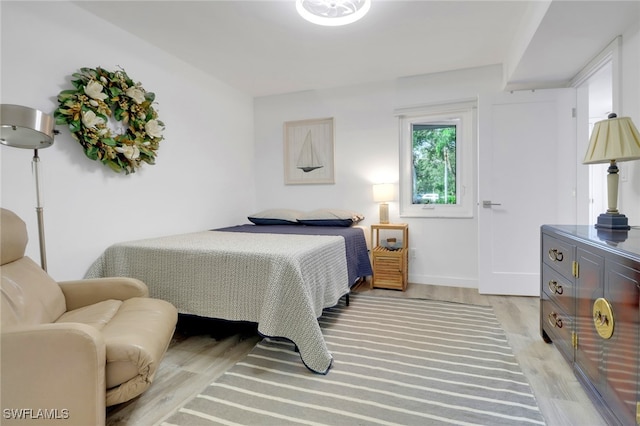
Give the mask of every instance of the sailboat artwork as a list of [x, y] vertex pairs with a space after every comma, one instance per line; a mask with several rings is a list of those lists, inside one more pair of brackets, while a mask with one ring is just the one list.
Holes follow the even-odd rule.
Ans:
[[322, 119], [311, 119], [285, 122], [283, 130], [284, 141], [284, 184], [302, 185], [313, 184], [334, 184], [334, 122], [332, 117]]
[[318, 155], [313, 146], [311, 131], [309, 130], [306, 135], [305, 139], [300, 152], [296, 166], [304, 172], [307, 173], [320, 168], [324, 167], [320, 160]]

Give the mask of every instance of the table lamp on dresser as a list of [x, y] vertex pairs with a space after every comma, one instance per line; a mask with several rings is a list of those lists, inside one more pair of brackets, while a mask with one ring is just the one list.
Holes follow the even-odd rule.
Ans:
[[629, 230], [628, 219], [625, 215], [620, 213], [617, 208], [618, 190], [618, 184], [619, 180], [617, 162], [629, 161], [640, 159], [640, 134], [629, 117], [618, 117], [613, 113], [605, 120], [595, 123], [591, 134], [590, 143], [582, 164], [610, 163], [607, 179], [608, 203], [608, 208], [606, 212], [599, 215], [595, 227], [599, 229], [612, 230]]

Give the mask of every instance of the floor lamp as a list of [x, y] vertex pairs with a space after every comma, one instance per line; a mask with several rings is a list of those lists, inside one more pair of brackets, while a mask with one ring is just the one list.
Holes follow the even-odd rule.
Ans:
[[32, 162], [32, 169], [35, 177], [36, 193], [36, 210], [37, 216], [41, 263], [41, 267], [46, 271], [47, 269], [44, 232], [43, 209], [41, 199], [39, 162], [38, 149], [47, 148], [53, 144], [55, 131], [54, 126], [55, 122], [52, 117], [38, 110], [18, 105], [2, 104], [0, 108], [0, 143], [7, 146], [35, 150]]

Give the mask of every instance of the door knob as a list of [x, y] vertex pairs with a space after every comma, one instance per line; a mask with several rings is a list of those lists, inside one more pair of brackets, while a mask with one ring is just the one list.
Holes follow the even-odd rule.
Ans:
[[490, 208], [493, 206], [501, 206], [501, 204], [499, 203], [492, 203], [491, 200], [483, 200], [482, 203], [483, 208]]

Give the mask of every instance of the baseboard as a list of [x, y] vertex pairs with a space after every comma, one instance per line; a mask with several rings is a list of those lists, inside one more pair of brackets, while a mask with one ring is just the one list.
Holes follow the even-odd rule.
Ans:
[[451, 287], [473, 288], [478, 289], [478, 280], [474, 279], [455, 277], [430, 276], [426, 275], [417, 275], [409, 274], [409, 282], [412, 286], [414, 284], [437, 285]]

